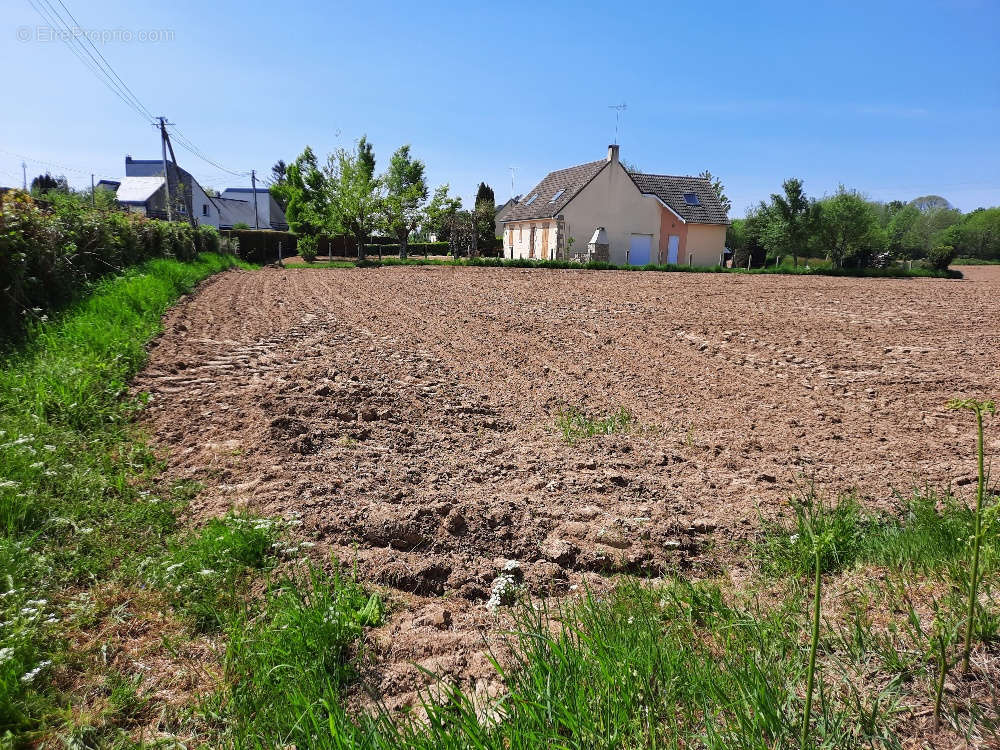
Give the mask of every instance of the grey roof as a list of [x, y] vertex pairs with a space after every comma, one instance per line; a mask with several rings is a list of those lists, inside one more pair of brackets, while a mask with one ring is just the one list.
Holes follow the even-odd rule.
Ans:
[[[501, 220], [505, 222], [552, 217], [558, 215], [570, 200], [582, 190], [609, 162], [603, 159], [598, 161], [583, 164], [549, 173], [539, 184], [525, 194], [520, 202], [510, 208], [509, 212]], [[549, 202], [560, 190], [564, 191], [554, 203]], [[532, 195], [538, 196], [531, 202]]]
[[124, 203], [145, 204], [164, 184], [164, 177], [160, 176], [125, 176], [116, 191], [117, 201]]
[[254, 215], [253, 203], [249, 201], [223, 197], [219, 196], [212, 198], [219, 210], [219, 219], [220, 227], [231, 227], [238, 223], [244, 223], [253, 229], [255, 220]]
[[[710, 181], [706, 178], [685, 176], [658, 175], [637, 173], [629, 173], [642, 193], [655, 195], [689, 223], [712, 224], [729, 224], [728, 217]], [[691, 205], [686, 202], [684, 194], [694, 192], [700, 205]]]

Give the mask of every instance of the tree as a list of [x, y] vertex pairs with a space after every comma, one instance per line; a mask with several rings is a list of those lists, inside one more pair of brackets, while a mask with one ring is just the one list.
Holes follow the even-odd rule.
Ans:
[[772, 194], [771, 200], [775, 215], [780, 221], [780, 226], [772, 226], [769, 235], [769, 250], [793, 255], [796, 267], [798, 262], [798, 257], [806, 247], [809, 235], [809, 226], [812, 214], [812, 204], [804, 192], [802, 179], [790, 178], [783, 182], [784, 195]]
[[286, 166], [285, 180], [271, 186], [270, 191], [280, 205], [284, 208], [290, 229], [297, 234], [316, 234], [322, 232], [336, 233], [337, 227], [331, 226], [326, 177], [318, 165], [317, 159], [312, 149], [307, 145], [291, 165]]
[[732, 205], [730, 200], [725, 193], [725, 189], [720, 179], [716, 177], [708, 170], [705, 170], [698, 176], [706, 179], [711, 183], [713, 188], [717, 195], [719, 200], [727, 215], [731, 209]]
[[341, 147], [328, 157], [327, 166], [323, 169], [329, 203], [328, 225], [340, 227], [355, 238], [359, 257], [364, 258], [364, 246], [377, 223], [382, 212], [383, 190], [383, 180], [374, 175], [375, 160], [372, 146], [363, 135], [352, 152]]
[[63, 193], [69, 193], [69, 189], [68, 182], [65, 176], [54, 177], [48, 172], [34, 177], [30, 184], [30, 193], [37, 195], [42, 195], [50, 191], [55, 191]]
[[423, 216], [423, 206], [427, 198], [428, 190], [425, 178], [425, 166], [423, 162], [410, 156], [410, 145], [403, 145], [393, 154], [385, 178], [385, 198], [382, 204], [386, 231], [400, 241], [400, 258], [406, 258], [409, 235], [419, 226]]
[[886, 233], [879, 225], [877, 212], [871, 203], [855, 191], [849, 191], [841, 185], [835, 195], [815, 204], [811, 231], [814, 250], [829, 253], [836, 267], [841, 267], [846, 263], [856, 263], [860, 266], [868, 266], [886, 247]]
[[481, 182], [477, 190], [472, 218], [475, 226], [477, 243], [474, 250], [477, 254], [494, 248], [496, 240], [496, 210], [495, 195], [493, 189], [484, 182]]
[[425, 232], [428, 236], [432, 234], [440, 241], [449, 241], [454, 216], [462, 207], [461, 197], [448, 196], [450, 187], [447, 183], [437, 188], [424, 213], [424, 226]]
[[284, 160], [280, 159], [271, 168], [273, 185], [274, 184], [280, 185], [286, 181], [287, 166]]

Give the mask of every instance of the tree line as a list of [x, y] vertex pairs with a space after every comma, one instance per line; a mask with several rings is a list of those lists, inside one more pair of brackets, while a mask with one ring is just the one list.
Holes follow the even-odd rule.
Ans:
[[[364, 254], [365, 245], [375, 235], [393, 238], [398, 244], [400, 257], [406, 257], [410, 241], [448, 241], [454, 254], [473, 255], [494, 250], [495, 244], [495, 194], [488, 185], [480, 182], [473, 209], [463, 209], [461, 197], [451, 195], [449, 184], [440, 185], [431, 194], [427, 184], [425, 163], [413, 155], [409, 145], [400, 146], [391, 156], [384, 172], [378, 175], [373, 145], [363, 136], [350, 149], [338, 148], [321, 164], [312, 148], [307, 145], [291, 165], [279, 160], [272, 168], [271, 193], [284, 209], [290, 229], [301, 237], [345, 235], [354, 239], [360, 256]], [[303, 246], [311, 246], [308, 238]]]
[[895, 261], [923, 259], [932, 268], [944, 269], [958, 256], [987, 260], [1000, 260], [1000, 208], [979, 208], [967, 214], [955, 209], [946, 199], [935, 195], [923, 196], [907, 202], [896, 200], [887, 202], [871, 201], [857, 191], [840, 186], [835, 194], [818, 199], [807, 196], [801, 179], [791, 178], [783, 182], [782, 191], [748, 210], [746, 218], [733, 220], [727, 232], [727, 246], [734, 250], [734, 264], [758, 266], [788, 258], [796, 265], [804, 258], [823, 258], [837, 267], [883, 267]]

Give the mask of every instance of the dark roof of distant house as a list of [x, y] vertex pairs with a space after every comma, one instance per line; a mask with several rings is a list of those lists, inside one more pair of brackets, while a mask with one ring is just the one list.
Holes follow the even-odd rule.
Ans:
[[[710, 224], [729, 224], [727, 214], [710, 180], [700, 177], [629, 173], [642, 193], [655, 195], [689, 223]], [[691, 192], [697, 197], [697, 205], [693, 205], [684, 197]]]
[[[245, 188], [242, 187], [238, 188], [226, 188], [223, 192], [246, 193], [254, 192], [254, 188]], [[256, 193], [269, 193], [269, 188], [256, 188]]]
[[[609, 162], [604, 159], [549, 173], [539, 184], [525, 194], [520, 202], [512, 206], [502, 220], [511, 221], [545, 218], [556, 216]], [[551, 200], [557, 195], [555, 202]]]
[[518, 204], [521, 197], [519, 195], [511, 198], [503, 204], [495, 207], [495, 211], [496, 219], [500, 221], [505, 220], [511, 209]]

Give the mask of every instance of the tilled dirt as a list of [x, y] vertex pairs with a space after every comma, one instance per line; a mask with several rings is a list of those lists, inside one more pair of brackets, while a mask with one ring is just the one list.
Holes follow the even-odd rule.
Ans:
[[[205, 486], [192, 509], [200, 519], [238, 507], [269, 515], [300, 516], [304, 535], [358, 567], [367, 580], [394, 589], [403, 605], [382, 632], [382, 695], [390, 705], [410, 702], [423, 679], [411, 662], [438, 673], [475, 680], [492, 674], [481, 647], [494, 619], [483, 604], [504, 561], [518, 560], [529, 592], [559, 596], [581, 581], [620, 571], [651, 575], [710, 563], [713, 548], [747, 535], [810, 487], [830, 498], [853, 491], [867, 503], [886, 507], [916, 486], [970, 483], [974, 478], [974, 434], [969, 417], [944, 409], [949, 398], [995, 396], [1000, 358], [1000, 267], [969, 268], [963, 281], [409, 267], [405, 268], [235, 271], [218, 276], [170, 313], [135, 388], [153, 394], [143, 421], [167, 459], [170, 476], [195, 478]], [[630, 432], [567, 443], [555, 425], [560, 412], [572, 406], [601, 418], [624, 406], [635, 417]]]

